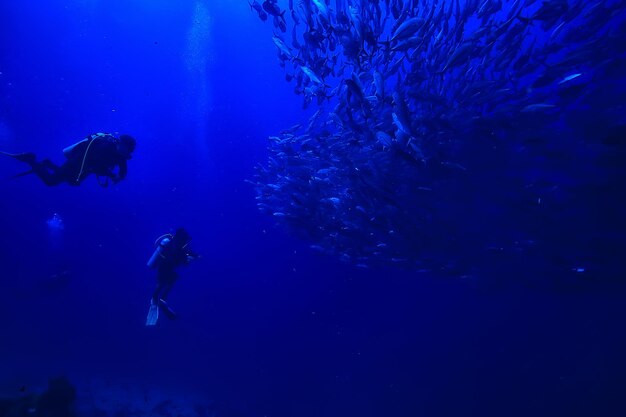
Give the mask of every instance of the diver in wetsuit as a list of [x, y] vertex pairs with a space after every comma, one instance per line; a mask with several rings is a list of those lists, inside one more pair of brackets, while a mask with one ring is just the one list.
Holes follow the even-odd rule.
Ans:
[[155, 251], [147, 264], [150, 268], [157, 268], [157, 285], [152, 295], [149, 312], [146, 322], [146, 326], [151, 326], [157, 323], [159, 310], [163, 311], [169, 319], [175, 319], [176, 315], [165, 301], [174, 284], [178, 278], [178, 274], [176, 270], [179, 266], [187, 264], [196, 259], [200, 256], [192, 251], [189, 245], [191, 238], [185, 229], [179, 227], [173, 235], [167, 234], [157, 239]]
[[94, 174], [98, 179], [98, 183], [104, 187], [108, 186], [110, 179], [114, 184], [125, 178], [127, 174], [127, 160], [131, 159], [131, 155], [135, 148], [136, 142], [132, 136], [124, 135], [117, 137], [108, 133], [97, 133], [87, 137], [79, 142], [64, 149], [63, 152], [66, 158], [64, 164], [58, 165], [47, 159], [38, 162], [34, 153], [11, 154], [2, 152], [4, 154], [29, 165], [32, 169], [18, 176], [34, 173], [48, 186], [54, 186], [65, 182], [73, 186], [79, 186], [89, 175]]

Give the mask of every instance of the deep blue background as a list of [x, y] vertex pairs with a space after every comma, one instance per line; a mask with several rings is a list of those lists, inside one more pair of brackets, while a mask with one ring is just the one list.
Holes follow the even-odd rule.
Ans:
[[[263, 416], [299, 416], [626, 415], [626, 339], [623, 325], [626, 309], [622, 288], [588, 284], [571, 289], [555, 285], [528, 285], [513, 270], [499, 269], [502, 285], [485, 284], [479, 276], [469, 280], [436, 278], [404, 271], [355, 269], [309, 251], [308, 246], [256, 211], [253, 189], [243, 181], [253, 176], [255, 164], [265, 161], [265, 137], [308, 117], [277, 64], [270, 26], [261, 24], [245, 2], [90, 1], [0, 2], [0, 146], [7, 151], [33, 150], [60, 163], [62, 148], [93, 132], [108, 131], [133, 134], [139, 142], [125, 182], [103, 190], [91, 179], [78, 188], [47, 188], [34, 177], [7, 179], [24, 167], [7, 158], [0, 165], [0, 262], [0, 385], [5, 393], [14, 385], [39, 383], [54, 375], [141, 381], [199, 391], [216, 402], [220, 415]], [[203, 259], [184, 271], [170, 298], [181, 319], [147, 330], [143, 324], [154, 277], [145, 264], [157, 236], [181, 225], [188, 228]], [[45, 223], [56, 212], [64, 219], [66, 229], [56, 235]], [[54, 275], [68, 270], [67, 280], [55, 280]]]

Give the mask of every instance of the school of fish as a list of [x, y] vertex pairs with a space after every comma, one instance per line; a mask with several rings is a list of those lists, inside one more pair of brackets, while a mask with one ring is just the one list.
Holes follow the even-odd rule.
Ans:
[[420, 270], [471, 269], [473, 263], [495, 256], [519, 256], [540, 248], [556, 259], [568, 258], [563, 267], [577, 270], [589, 245], [574, 238], [554, 249], [559, 238], [603, 233], [603, 222], [598, 219], [585, 226], [591, 215], [585, 204], [602, 189], [610, 193], [623, 185], [626, 137], [626, 0], [303, 0], [283, 2], [251, 0], [250, 7], [260, 20], [272, 25], [271, 38], [285, 76], [313, 114], [308, 121], [294, 125], [269, 138], [267, 162], [258, 166], [254, 184], [259, 209], [310, 241], [312, 248], [360, 267], [392, 264]]

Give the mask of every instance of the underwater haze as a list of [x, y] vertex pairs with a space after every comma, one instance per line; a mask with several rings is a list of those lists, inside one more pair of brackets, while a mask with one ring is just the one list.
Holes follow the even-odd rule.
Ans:
[[[0, 295], [0, 417], [255, 417], [626, 416], [626, 219], [626, 0], [178, 0], [0, 1], [0, 211]], [[50, 187], [40, 179], [45, 157], [59, 165], [66, 159], [63, 149], [101, 131], [137, 139], [125, 179], [104, 182], [95, 175]], [[178, 316], [170, 321], [163, 305], [157, 325], [145, 325], [158, 272], [146, 265], [164, 235], [185, 227], [196, 259], [182, 266], [166, 302]], [[76, 160], [84, 166], [89, 174], [89, 147]]]

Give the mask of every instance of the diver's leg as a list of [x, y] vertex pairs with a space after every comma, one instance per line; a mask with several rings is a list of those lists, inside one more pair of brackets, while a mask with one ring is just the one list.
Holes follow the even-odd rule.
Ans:
[[173, 282], [172, 282], [164, 285], [163, 284], [163, 289], [161, 294], [160, 299], [165, 300], [167, 297], [173, 286]]
[[76, 160], [68, 159], [60, 166], [56, 169], [55, 174], [58, 178], [57, 180], [60, 182], [66, 182], [70, 185], [74, 186], [78, 186], [87, 176], [87, 174], [81, 176], [79, 180], [79, 171], [80, 169]]
[[165, 280], [166, 272], [165, 268], [161, 265], [160, 264], [157, 268], [157, 284], [152, 296], [153, 303], [157, 304], [161, 293], [165, 284]]
[[153, 294], [153, 301], [157, 304], [160, 298], [166, 298], [168, 293], [171, 289], [171, 276], [172, 272], [171, 268], [162, 265], [157, 268], [157, 285]]
[[161, 296], [161, 297], [158, 301], [158, 305], [161, 311], [163, 311], [169, 319], [176, 319], [177, 315], [176, 314], [169, 306], [165, 299], [167, 295], [171, 289], [172, 285], [165, 285], [165, 289]]
[[0, 154], [2, 154], [13, 158], [21, 162], [22, 162], [26, 163], [30, 165], [35, 163], [36, 161], [36, 156], [33, 152], [19, 153], [15, 154], [6, 152], [0, 152]]
[[173, 268], [165, 267], [159, 270], [159, 282], [160, 290], [157, 295], [158, 297], [156, 301], [158, 303], [159, 307], [166, 315], [170, 319], [176, 319], [176, 314], [169, 306], [165, 301], [168, 295], [171, 290], [173, 285], [177, 278], [177, 275]]
[[162, 290], [163, 287], [162, 284], [157, 284], [157, 285], [152, 295], [152, 299], [153, 303], [157, 304], [160, 297], [159, 295]]
[[58, 166], [48, 159], [46, 159], [38, 163], [31, 164], [34, 173], [48, 186], [55, 186], [61, 183], [66, 181], [66, 174], [62, 164], [62, 166]]
[[155, 294], [159, 298], [165, 300], [170, 292], [175, 281], [177, 280], [178, 276], [176, 272], [172, 267], [168, 266], [163, 266], [158, 269], [158, 275], [157, 279], [159, 287], [159, 294], [155, 290]]

